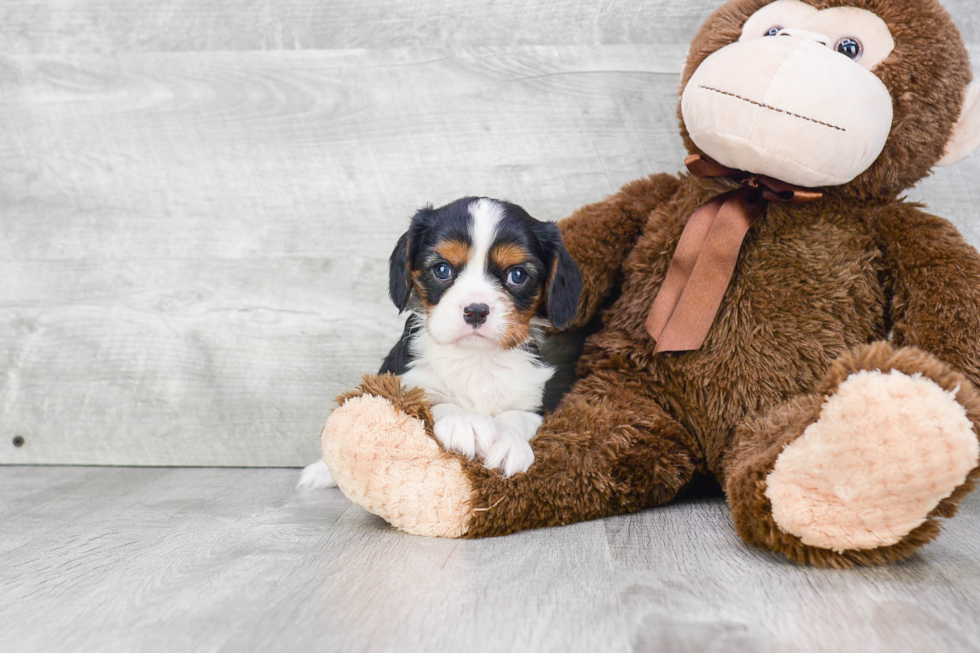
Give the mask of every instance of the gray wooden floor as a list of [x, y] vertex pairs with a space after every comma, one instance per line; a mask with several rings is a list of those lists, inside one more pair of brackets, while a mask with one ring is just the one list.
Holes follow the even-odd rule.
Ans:
[[742, 544], [733, 533], [728, 512], [721, 499], [699, 497], [635, 515], [481, 541], [427, 539], [402, 534], [345, 500], [338, 490], [296, 491], [296, 470], [0, 467], [0, 649], [6, 652], [107, 651], [649, 651], [654, 652], [823, 651], [898, 652], [980, 651], [980, 496], [973, 495], [938, 540], [907, 564], [842, 572], [805, 569]]

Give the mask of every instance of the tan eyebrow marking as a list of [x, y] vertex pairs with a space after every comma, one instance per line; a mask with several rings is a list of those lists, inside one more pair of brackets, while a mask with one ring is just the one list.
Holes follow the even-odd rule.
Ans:
[[735, 98], [753, 105], [770, 110], [788, 115], [818, 124], [830, 128], [846, 133], [846, 129], [824, 122], [794, 113], [739, 96], [739, 95], [702, 85], [699, 85], [699, 88]]
[[511, 243], [503, 243], [495, 246], [491, 251], [490, 256], [491, 260], [504, 270], [516, 265], [526, 262], [530, 257], [529, 251], [519, 245]]
[[440, 243], [433, 249], [436, 253], [455, 268], [459, 269], [463, 267], [469, 262], [472, 250], [470, 245], [464, 242], [457, 240], [450, 240]]

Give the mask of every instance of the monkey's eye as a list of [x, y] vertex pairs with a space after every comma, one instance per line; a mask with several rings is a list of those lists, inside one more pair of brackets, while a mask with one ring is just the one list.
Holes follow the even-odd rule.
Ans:
[[451, 265], [445, 262], [441, 262], [432, 267], [432, 271], [435, 278], [441, 281], [447, 281], [452, 277], [453, 269]]
[[773, 26], [766, 31], [764, 37], [777, 36], [784, 27], [777, 26]]
[[856, 61], [861, 58], [863, 51], [863, 45], [858, 39], [851, 37], [844, 37], [838, 41], [835, 47], [836, 51]]
[[515, 267], [508, 272], [507, 279], [508, 286], [516, 287], [522, 287], [526, 282], [529, 275], [523, 268]]

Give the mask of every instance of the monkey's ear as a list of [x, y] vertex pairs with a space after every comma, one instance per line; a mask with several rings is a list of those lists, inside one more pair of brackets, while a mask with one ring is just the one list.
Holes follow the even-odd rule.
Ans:
[[410, 238], [411, 230], [400, 237], [389, 259], [389, 296], [400, 312], [404, 310], [408, 304], [412, 289], [410, 279], [410, 252], [411, 242]]
[[942, 159], [935, 165], [940, 166], [949, 166], [957, 164], [972, 156], [980, 147], [980, 82], [975, 81], [967, 86], [961, 116], [954, 128]]

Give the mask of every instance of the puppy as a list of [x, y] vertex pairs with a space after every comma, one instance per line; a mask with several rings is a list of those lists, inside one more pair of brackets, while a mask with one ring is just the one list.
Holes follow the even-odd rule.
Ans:
[[[538, 350], [548, 326], [564, 329], [575, 317], [582, 283], [578, 268], [564, 246], [557, 225], [536, 220], [518, 205], [492, 199], [467, 197], [437, 209], [428, 207], [417, 212], [390, 257], [389, 294], [399, 311], [411, 311], [401, 338], [386, 358], [379, 372], [399, 374], [406, 386], [424, 388], [432, 404], [435, 435], [446, 449], [481, 459], [486, 467], [500, 470], [506, 477], [528, 470], [534, 459], [529, 443], [540, 425], [544, 387], [555, 371], [541, 360]], [[299, 487], [326, 487], [333, 484], [324, 462], [309, 465], [302, 473]]]

